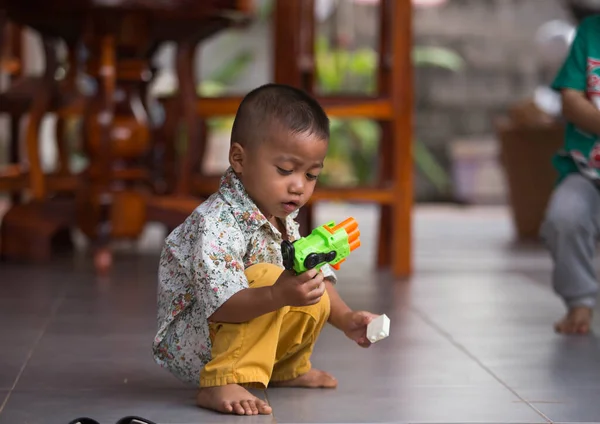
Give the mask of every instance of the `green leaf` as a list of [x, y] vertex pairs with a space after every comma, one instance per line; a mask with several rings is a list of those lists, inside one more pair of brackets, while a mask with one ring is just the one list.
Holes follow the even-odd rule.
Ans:
[[413, 146], [413, 155], [415, 162], [429, 181], [442, 193], [447, 192], [450, 186], [450, 178], [444, 169], [430, 152], [425, 144], [415, 139]]
[[322, 34], [320, 34], [316, 37], [315, 44], [315, 55], [316, 55], [329, 52], [329, 41], [327, 37]]
[[263, 2], [263, 3], [258, 9], [257, 13], [257, 17], [259, 21], [264, 21], [268, 20], [271, 16], [273, 11], [273, 7], [274, 5], [273, 0], [268, 0]]
[[375, 121], [368, 119], [353, 119], [348, 121], [349, 129], [360, 142], [364, 154], [370, 155], [377, 151], [380, 134], [380, 127]]
[[340, 131], [343, 127], [344, 125], [344, 121], [338, 118], [336, 118], [332, 117], [331, 119], [330, 117], [330, 132], [333, 133]]
[[431, 46], [415, 46], [412, 52], [413, 64], [416, 66], [432, 66], [439, 67], [453, 71], [458, 71], [464, 68], [465, 62], [461, 56], [452, 50], [446, 48]]
[[217, 82], [224, 85], [230, 84], [235, 81], [251, 62], [254, 57], [253, 53], [249, 51], [242, 51], [235, 56], [209, 75], [207, 79]]
[[361, 49], [354, 52], [351, 56], [348, 65], [348, 70], [352, 73], [358, 76], [369, 77], [374, 78], [377, 65], [377, 54], [374, 50], [370, 49]]
[[226, 86], [223, 84], [213, 80], [202, 80], [198, 85], [197, 90], [200, 96], [205, 97], [217, 97], [223, 94], [226, 90]]
[[326, 94], [337, 90], [341, 83], [341, 79], [335, 68], [334, 57], [322, 55], [321, 57], [317, 58], [316, 63], [317, 78], [322, 91]]
[[234, 117], [214, 117], [206, 120], [206, 122], [208, 127], [211, 132], [230, 132], [233, 125]]

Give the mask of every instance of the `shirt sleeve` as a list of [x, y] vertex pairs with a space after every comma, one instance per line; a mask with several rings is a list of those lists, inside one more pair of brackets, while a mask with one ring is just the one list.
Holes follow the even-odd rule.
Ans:
[[589, 30], [589, 20], [583, 20], [577, 30], [575, 37], [568, 54], [562, 66], [556, 76], [551, 86], [554, 90], [559, 91], [564, 88], [568, 88], [580, 91], [585, 91], [587, 86], [587, 41]]
[[211, 316], [216, 310], [237, 292], [249, 287], [244, 270], [244, 258], [246, 247], [245, 238], [241, 230], [223, 221], [217, 219], [204, 222], [194, 251], [194, 259], [196, 264], [193, 278], [197, 289], [197, 295], [206, 312], [207, 317]]

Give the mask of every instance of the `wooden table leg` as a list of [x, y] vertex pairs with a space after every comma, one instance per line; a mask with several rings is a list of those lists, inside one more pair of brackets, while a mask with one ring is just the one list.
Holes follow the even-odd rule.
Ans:
[[[380, 25], [379, 38], [379, 57], [377, 81], [379, 96], [390, 96], [392, 80], [391, 66], [392, 30], [392, 23], [390, 17], [390, 12], [391, 1], [381, 1], [379, 8], [379, 21]], [[394, 177], [394, 166], [393, 157], [395, 145], [398, 141], [398, 137], [389, 121], [379, 121], [380, 130], [379, 162], [380, 166], [378, 180], [380, 185], [388, 184]], [[392, 265], [392, 255], [391, 248], [393, 243], [391, 229], [393, 225], [393, 209], [391, 205], [380, 205], [380, 213], [378, 239], [377, 264], [379, 269]]]
[[54, 75], [58, 65], [55, 50], [55, 40], [44, 35], [42, 39], [46, 63], [41, 88], [33, 99], [29, 113], [29, 120], [26, 132], [27, 155], [32, 201], [14, 203], [4, 216], [0, 232], [0, 245], [2, 257], [8, 259], [26, 259], [40, 261], [49, 260], [53, 252], [56, 241], [65, 239], [67, 247], [71, 245], [68, 232], [73, 222], [73, 202], [68, 199], [49, 199], [45, 178], [42, 168], [40, 157], [39, 130], [42, 118], [49, 110], [55, 85]]
[[200, 130], [200, 123], [196, 113], [196, 104], [197, 96], [194, 78], [194, 55], [197, 42], [193, 39], [190, 38], [179, 41], [177, 48], [176, 63], [177, 76], [179, 84], [178, 95], [179, 102], [178, 109], [182, 113], [186, 128], [186, 137], [187, 141], [186, 148], [183, 158], [183, 161], [179, 167], [179, 174], [177, 178], [176, 195], [183, 196], [189, 195], [191, 191], [191, 182], [193, 174], [198, 171], [198, 167], [202, 163], [205, 150], [204, 144], [206, 137], [201, 137]]
[[394, 0], [391, 7], [392, 31], [392, 96], [394, 103], [395, 114], [392, 123], [392, 130], [394, 134], [394, 149], [393, 160], [395, 164], [394, 181], [394, 201], [392, 216], [392, 272], [395, 277], [406, 278], [412, 274], [412, 222], [413, 192], [413, 161], [412, 156], [413, 133], [412, 129], [413, 113], [413, 104], [412, 61], [411, 57], [412, 45], [412, 7], [411, 0]]
[[112, 255], [109, 244], [111, 231], [110, 224], [110, 207], [112, 200], [110, 189], [112, 145], [111, 140], [111, 132], [114, 120], [114, 100], [116, 84], [116, 45], [115, 36], [109, 32], [99, 35], [99, 51], [100, 59], [97, 79], [99, 84], [97, 93], [84, 117], [84, 134], [85, 142], [90, 158], [90, 165], [86, 174], [87, 182], [78, 193], [78, 216], [79, 226], [92, 241], [94, 261], [97, 272], [103, 274], [109, 271], [112, 265]]
[[52, 96], [54, 81], [54, 74], [58, 66], [54, 49], [54, 40], [47, 37], [43, 37], [43, 44], [46, 61], [46, 68], [43, 79], [43, 87], [40, 91], [33, 99], [32, 105], [29, 114], [29, 120], [26, 133], [26, 137], [27, 155], [29, 163], [30, 188], [34, 200], [39, 201], [45, 200], [47, 195], [45, 182], [41, 164], [39, 138], [39, 131], [42, 118], [46, 114], [49, 109]]

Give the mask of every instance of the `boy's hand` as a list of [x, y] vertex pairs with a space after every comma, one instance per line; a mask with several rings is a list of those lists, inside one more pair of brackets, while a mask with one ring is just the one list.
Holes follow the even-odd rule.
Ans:
[[360, 346], [366, 348], [372, 344], [368, 339], [366, 333], [368, 324], [379, 316], [366, 311], [353, 311], [346, 314], [343, 321], [343, 325], [342, 329], [347, 337], [356, 342]]
[[318, 303], [326, 289], [323, 273], [319, 272], [314, 269], [311, 269], [301, 274], [296, 275], [292, 272], [285, 270], [272, 287], [274, 300], [285, 306], [305, 306]]

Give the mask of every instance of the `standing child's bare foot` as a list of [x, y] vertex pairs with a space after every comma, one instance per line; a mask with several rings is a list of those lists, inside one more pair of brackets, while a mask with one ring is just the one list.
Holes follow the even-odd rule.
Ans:
[[230, 385], [201, 388], [197, 395], [197, 405], [203, 408], [225, 413], [234, 413], [240, 415], [255, 415], [259, 414], [268, 415], [272, 413], [272, 408], [264, 401], [251, 394], [248, 390], [237, 384], [228, 384]]
[[276, 387], [291, 387], [314, 388], [337, 388], [337, 380], [330, 374], [320, 370], [312, 369], [306, 373], [294, 379], [285, 381], [273, 381], [269, 384]]
[[589, 331], [592, 318], [592, 310], [587, 307], [575, 307], [569, 310], [569, 311], [563, 319], [555, 324], [555, 328], [556, 332], [564, 334], [587, 334]]

